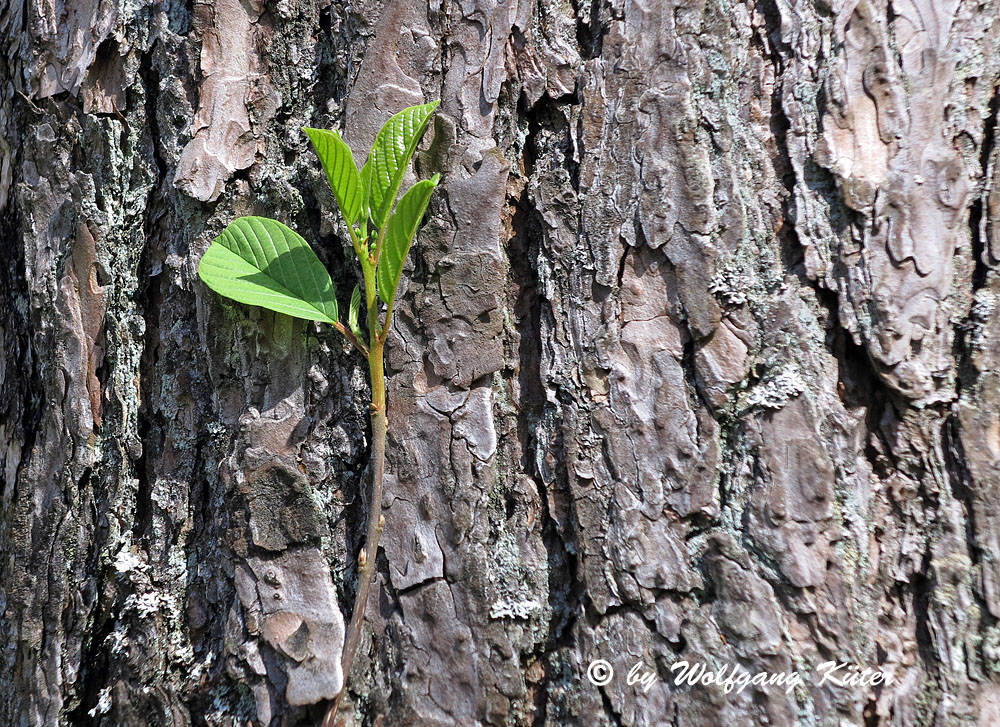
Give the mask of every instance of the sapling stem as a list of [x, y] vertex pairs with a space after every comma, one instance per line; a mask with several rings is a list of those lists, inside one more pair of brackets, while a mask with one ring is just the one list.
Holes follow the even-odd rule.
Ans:
[[[348, 675], [357, 651], [376, 564], [377, 551], [384, 524], [382, 513], [382, 496], [387, 428], [384, 367], [384, 352], [385, 336], [372, 333], [368, 357], [372, 391], [371, 407], [372, 427], [372, 454], [373, 474], [369, 513], [365, 543], [359, 556], [358, 583], [351, 619], [346, 633], [342, 662], [344, 685], [327, 710], [322, 727], [332, 727], [342, 698], [347, 688]], [[373, 304], [369, 311], [369, 322], [371, 331], [372, 310], [377, 310], [377, 304]]]

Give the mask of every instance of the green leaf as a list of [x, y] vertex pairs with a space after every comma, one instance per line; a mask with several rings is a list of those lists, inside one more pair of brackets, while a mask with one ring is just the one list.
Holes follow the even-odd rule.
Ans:
[[411, 158], [432, 114], [440, 103], [436, 101], [431, 103], [407, 108], [390, 118], [378, 133], [369, 158], [371, 166], [370, 205], [371, 217], [376, 227], [381, 228], [388, 216]]
[[432, 179], [420, 181], [410, 188], [400, 200], [389, 221], [385, 239], [377, 270], [378, 293], [387, 306], [392, 306], [402, 271], [403, 265], [427, 206], [431, 195], [439, 180], [437, 173]]
[[330, 323], [337, 322], [338, 312], [334, 285], [326, 269], [303, 238], [285, 225], [273, 219], [257, 217], [241, 217], [232, 222], [214, 241], [202, 257], [198, 269], [199, 275], [208, 287], [222, 295], [242, 303], [259, 306], [294, 317]]
[[342, 213], [348, 225], [353, 225], [361, 211], [363, 199], [361, 179], [351, 151], [336, 131], [332, 131], [302, 127], [312, 142], [325, 170], [329, 183]]
[[359, 287], [355, 285], [350, 304], [348, 321], [350, 329], [354, 335], [360, 339], [362, 336], [358, 322], [361, 299], [361, 295]]

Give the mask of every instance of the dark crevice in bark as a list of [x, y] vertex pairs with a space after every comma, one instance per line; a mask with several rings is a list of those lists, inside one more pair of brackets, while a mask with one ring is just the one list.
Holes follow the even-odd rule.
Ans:
[[146, 224], [153, 223], [162, 212], [161, 205], [156, 204], [157, 199], [162, 197], [160, 187], [167, 181], [168, 165], [162, 154], [161, 146], [162, 138], [158, 115], [161, 76], [154, 59], [158, 42], [154, 39], [149, 48], [140, 58], [139, 74], [144, 92], [145, 106], [145, 120], [148, 125], [150, 151], [158, 172], [157, 181], [150, 193], [147, 203]]
[[571, 120], [567, 108], [579, 104], [579, 100], [575, 94], [567, 94], [554, 99], [546, 93], [533, 105], [528, 107], [525, 95], [521, 96], [518, 112], [525, 119], [527, 126], [527, 137], [524, 143], [524, 157], [525, 175], [530, 178], [534, 174], [536, 163], [543, 158], [551, 163], [551, 167], [542, 173], [549, 172], [557, 168], [565, 169], [568, 173], [573, 189], [579, 193], [579, 181], [580, 165], [575, 156], [573, 137], [570, 131]]
[[[110, 673], [111, 663], [107, 641], [113, 629], [119, 604], [114, 598], [105, 599], [107, 589], [101, 564], [101, 555], [107, 545], [107, 527], [96, 523], [87, 554], [87, 573], [94, 575], [83, 587], [93, 587], [97, 601], [92, 612], [86, 615], [89, 624], [81, 650], [82, 656], [76, 681], [72, 686], [77, 706], [67, 714], [68, 724], [73, 727], [95, 724], [89, 713], [97, 706], [101, 691], [106, 684]], [[80, 493], [89, 487], [92, 492], [99, 493], [98, 479], [88, 466], [79, 480], [77, 489]]]
[[67, 723], [70, 727], [91, 727], [103, 720], [90, 716], [98, 704], [101, 690], [107, 682], [110, 675], [110, 655], [107, 643], [116, 621], [116, 614], [109, 614], [99, 622], [95, 618], [95, 628], [91, 630], [83, 648], [83, 656], [80, 669], [74, 689], [79, 701], [77, 707], [66, 715]]
[[937, 584], [931, 569], [932, 558], [931, 543], [926, 544], [919, 572], [913, 575], [908, 590], [911, 594], [916, 624], [915, 633], [919, 654], [924, 664], [924, 670], [928, 677], [932, 679], [939, 673], [940, 660], [935, 648], [932, 634], [930, 628], [932, 594]]
[[146, 326], [139, 366], [140, 404], [137, 416], [137, 431], [141, 446], [141, 452], [132, 465], [137, 484], [134, 520], [132, 526], [133, 542], [139, 543], [152, 532], [152, 480], [156, 477], [150, 456], [162, 452], [165, 423], [160, 415], [154, 410], [151, 398], [157, 377], [160, 331], [159, 314], [163, 301], [161, 286], [161, 274], [153, 274], [150, 258], [155, 247], [151, 242], [152, 237], [147, 234], [147, 244], [144, 248], [139, 267], [140, 291], [138, 295]]
[[[608, 25], [601, 22], [601, 0], [574, 0], [573, 4], [576, 21], [576, 39], [582, 60], [589, 60], [598, 58], [602, 55], [604, 37], [608, 31]], [[589, 2], [589, 19], [584, 19], [581, 14], [584, 4]]]
[[[18, 14], [21, 20], [21, 24], [18, 34], [23, 37], [27, 36], [29, 25], [29, 14], [28, 10], [29, 0], [22, 0], [20, 10]], [[8, 4], [12, 7], [18, 0], [14, 0]], [[12, 78], [19, 77], [12, 74]]]
[[[770, 121], [769, 128], [774, 137], [775, 147], [779, 154], [771, 159], [776, 178], [780, 180], [786, 191], [785, 208], [786, 213], [794, 197], [795, 173], [787, 143], [787, 134], [792, 126], [782, 106], [784, 87], [784, 68], [785, 56], [793, 52], [781, 37], [781, 17], [777, 2], [770, 0], [759, 4], [758, 7], [764, 20], [764, 31], [767, 43], [755, 33], [751, 41], [758, 46], [762, 59], [769, 60], [773, 68], [775, 83], [774, 89], [770, 97]], [[785, 214], [785, 220], [795, 219]]]
[[[197, 659], [202, 659], [214, 644], [224, 642], [227, 619], [227, 606], [235, 596], [230, 582], [220, 576], [225, 569], [215, 564], [211, 569], [198, 570], [188, 575], [185, 627]], [[200, 535], [188, 545], [188, 556], [198, 558], [198, 553], [223, 553], [230, 563], [236, 558], [218, 535], [227, 525], [226, 518], [212, 508], [210, 479], [204, 474], [206, 438], [200, 436], [195, 444], [194, 459], [191, 471], [193, 476], [191, 509], [193, 526], [191, 531]], [[204, 715], [211, 712], [214, 694], [236, 686], [223, 661], [213, 660], [212, 666], [200, 688], [192, 693], [189, 702], [193, 726], [200, 727], [207, 725]]]
[[613, 725], [617, 727], [623, 727], [620, 716], [614, 707], [610, 699], [602, 687], [596, 687], [600, 693], [603, 706], [604, 715], [608, 717]]
[[133, 542], [140, 542], [152, 526], [151, 479], [154, 475], [148, 456], [152, 447], [149, 440], [154, 431], [160, 436], [156, 452], [162, 447], [162, 426], [155, 427], [151, 399], [159, 354], [159, 314], [163, 301], [158, 261], [154, 265], [154, 258], [163, 254], [162, 245], [158, 235], [158, 222], [165, 213], [161, 200], [164, 186], [167, 182], [168, 165], [160, 150], [161, 136], [158, 118], [160, 75], [154, 60], [156, 44], [155, 39], [140, 59], [139, 74], [144, 92], [144, 117], [148, 130], [148, 152], [154, 162], [157, 175], [148, 195], [143, 229], [144, 245], [138, 268], [139, 289], [136, 296], [137, 306], [141, 309], [145, 323], [145, 331], [139, 367], [140, 405], [137, 415], [137, 430], [142, 449], [140, 455], [133, 464], [133, 471], [138, 482], [133, 525]]
[[[987, 285], [990, 271], [989, 261], [990, 257], [988, 238], [989, 230], [989, 220], [984, 219], [986, 190], [981, 188], [969, 208], [969, 228], [974, 267], [972, 277], [972, 292], [974, 293]], [[983, 321], [977, 320], [977, 311], [974, 304], [967, 317], [956, 325], [952, 353], [957, 367], [956, 394], [961, 397], [964, 390], [973, 390], [980, 373], [973, 363], [974, 348], [970, 337]], [[995, 136], [1000, 110], [1000, 87], [995, 86], [989, 104], [990, 113], [984, 128], [983, 141], [980, 151], [980, 169], [984, 176], [988, 173], [996, 142]], [[956, 436], [958, 426], [956, 422]]]
[[[310, 96], [317, 99], [328, 98], [336, 102], [338, 109], [343, 110], [349, 87], [349, 81], [356, 75], [358, 68], [354, 67], [355, 59], [364, 57], [363, 48], [358, 47], [358, 43], [367, 41], [361, 30], [367, 26], [363, 23], [351, 22], [353, 14], [334, 3], [319, 10], [319, 42], [316, 49], [318, 60], [318, 74], [315, 85], [309, 88]], [[340, 26], [335, 33], [334, 24], [334, 10], [344, 13], [340, 19]], [[347, 62], [346, 68], [341, 66], [339, 57], [345, 58]], [[359, 166], [364, 163], [364, 158], [356, 160]], [[353, 43], [349, 51], [344, 46], [349, 43]], [[326, 109], [317, 109], [325, 114]]]
[[[693, 411], [701, 410], [707, 412], [714, 420], [719, 421], [719, 415], [700, 384], [695, 363], [695, 342], [690, 328], [686, 328], [687, 334], [683, 342], [682, 355], [680, 363], [686, 379], [689, 384], [688, 396]], [[699, 441], [703, 439], [704, 433], [698, 421], [698, 437]]]
[[[968, 467], [961, 435], [961, 424], [957, 416], [951, 414], [943, 425], [944, 453], [947, 474], [952, 496], [963, 504], [966, 547], [972, 562], [976, 568], [984, 568], [981, 548], [976, 535], [977, 530], [976, 483]], [[979, 588], [973, 588], [969, 590], [980, 606], [980, 618], [985, 624], [992, 625], [998, 621], [992, 615]]]
[[332, 17], [333, 9], [332, 3], [331, 5], [321, 8], [320, 7], [318, 19], [320, 31], [328, 36], [332, 38], [333, 32], [333, 21]]
[[[973, 291], [980, 290], [986, 283], [989, 269], [988, 260], [989, 255], [987, 241], [984, 237], [984, 204], [985, 190], [981, 189], [969, 208], [969, 224], [974, 265], [972, 280]], [[983, 140], [980, 152], [980, 169], [984, 177], [989, 169], [990, 161], [994, 151], [996, 130], [1000, 108], [1000, 93], [995, 85], [988, 105], [989, 115], [984, 128]]]
[[105, 571], [102, 567], [101, 557], [107, 547], [108, 531], [105, 518], [107, 510], [106, 500], [101, 500], [100, 484], [107, 476], [99, 471], [97, 475], [87, 466], [77, 483], [77, 493], [89, 491], [96, 500], [93, 504], [96, 516], [90, 524], [92, 533], [85, 560], [88, 579], [80, 585], [81, 594], [91, 592], [96, 602], [82, 612], [82, 619], [87, 625], [81, 650], [83, 657], [76, 681], [72, 686], [77, 706], [69, 715], [70, 724], [87, 724], [86, 720], [76, 723], [97, 704], [100, 690], [106, 685], [110, 667], [106, 640], [112, 629], [116, 611], [121, 607], [114, 597], [107, 598], [109, 590], [105, 581]]
[[[976, 568], [990, 567], [983, 560], [983, 552], [977, 536], [977, 498], [977, 484], [969, 467], [963, 437], [962, 423], [955, 409], [951, 409], [942, 426], [943, 449], [948, 482], [952, 496], [962, 504], [964, 514], [963, 523], [967, 552]], [[975, 363], [976, 347], [974, 336], [978, 328], [985, 323], [974, 303], [966, 318], [956, 324], [951, 354], [957, 370], [956, 385], [956, 398], [977, 402], [980, 398], [977, 391], [983, 373]], [[974, 266], [971, 279], [973, 295], [990, 282], [989, 220], [985, 219], [987, 191], [984, 187], [989, 184], [988, 179], [979, 189], [969, 208], [969, 231]], [[984, 127], [982, 145], [980, 149], [980, 171], [985, 178], [995, 154], [996, 133], [1000, 108], [1000, 89], [994, 84], [988, 106], [989, 114]], [[979, 588], [972, 588], [971, 593], [979, 606], [980, 618], [984, 625], [996, 624]]]
[[[42, 416], [40, 393], [43, 390], [37, 365], [38, 359], [33, 350], [34, 331], [28, 313], [27, 301], [28, 297], [23, 250], [17, 248], [16, 242], [20, 239], [18, 214], [12, 197], [6, 211], [0, 219], [0, 258], [8, 262], [0, 266], [0, 315], [3, 321], [6, 369], [0, 387], [0, 421], [11, 428], [20, 440], [23, 456], [19, 466], [19, 471], [25, 467], [30, 459]], [[0, 497], [12, 500], [17, 478], [16, 474], [13, 482], [8, 482], [6, 478], [0, 476]]]
[[[561, 419], [548, 401], [541, 366], [543, 351], [543, 309], [545, 305], [537, 265], [546, 228], [541, 214], [535, 207], [525, 184], [517, 199], [511, 200], [511, 236], [507, 244], [512, 294], [511, 306], [516, 320], [519, 397], [516, 423], [521, 455], [521, 469], [535, 483], [542, 512], [542, 541], [547, 553], [549, 605], [551, 612], [543, 654], [539, 654], [545, 675], [535, 688], [533, 724], [542, 725], [548, 719], [553, 689], [561, 683], [561, 675], [553, 672], [554, 665], [547, 655], [572, 645], [575, 620], [582, 609], [583, 590], [578, 573], [579, 568], [575, 544], [563, 539], [576, 532], [575, 512], [569, 504], [557, 513], [549, 511], [553, 503], [568, 503], [572, 500], [567, 473]], [[551, 149], [539, 139], [540, 130], [552, 131], [556, 138], [563, 134], [567, 144], [571, 145], [567, 121], [555, 102], [546, 96], [529, 109], [522, 95], [520, 117], [528, 132], [522, 152], [525, 175], [530, 178], [539, 159], [551, 155]], [[555, 449], [556, 464], [547, 482], [540, 469], [540, 462]], [[572, 151], [564, 147], [562, 163], [572, 163]], [[541, 442], [539, 437], [547, 432], [555, 441]]]
[[[392, 589], [397, 597], [407, 595], [411, 595], [427, 587], [436, 583], [447, 583], [445, 576], [434, 576], [400, 589]], [[387, 559], [383, 565], [388, 569], [388, 563]]]
[[[88, 77], [100, 78], [114, 72], [115, 66], [120, 64], [121, 53], [119, 43], [113, 38], [107, 38], [96, 48], [94, 60], [88, 70]], [[94, 109], [90, 115], [96, 118], [105, 117], [120, 117], [122, 110], [116, 108], [112, 111], [101, 112]], [[99, 186], [95, 191], [95, 195], [100, 195]]]
[[864, 723], [865, 727], [879, 727], [880, 723], [880, 718], [877, 712], [877, 700], [874, 698], [870, 698], [866, 705], [863, 712]]
[[[546, 402], [545, 389], [540, 370], [541, 344], [541, 303], [539, 299], [537, 270], [535, 266], [538, 254], [538, 238], [542, 233], [540, 221], [530, 202], [522, 195], [515, 205], [512, 223], [515, 233], [508, 244], [511, 275], [516, 293], [513, 308], [519, 336], [518, 353], [519, 368], [518, 377], [520, 388], [520, 415], [518, 423], [522, 441], [527, 443], [530, 437], [530, 426], [538, 419]], [[529, 450], [525, 448], [523, 466], [530, 472]]]
[[[22, 219], [17, 201], [17, 185], [21, 180], [17, 172], [22, 168], [21, 149], [14, 144], [9, 162], [12, 173], [6, 208], [0, 215], [0, 257], [4, 262], [0, 268], [0, 328], [3, 332], [4, 351], [2, 357], [5, 366], [0, 385], [0, 421], [20, 443], [21, 458], [12, 482], [0, 475], [0, 503], [14, 502], [16, 483], [29, 463], [42, 419], [42, 386], [38, 356], [35, 351], [36, 331], [31, 319], [29, 290], [27, 285], [25, 251], [20, 244]], [[25, 106], [31, 103], [16, 91], [11, 102], [11, 116], [4, 131], [13, 139], [23, 138], [23, 115], [31, 110]], [[11, 60], [1, 58], [0, 67], [13, 79], [19, 78]], [[28, 12], [26, 4], [22, 8], [22, 38], [27, 30]], [[0, 631], [6, 630], [6, 609], [0, 611]], [[6, 574], [2, 584], [14, 583], [15, 571]], [[0, 553], [9, 544], [0, 539]], [[5, 562], [0, 568], [0, 573], [8, 568]]]
[[[891, 388], [883, 384], [875, 364], [863, 346], [856, 343], [850, 334], [838, 323], [838, 297], [836, 293], [818, 285], [813, 288], [819, 302], [826, 309], [828, 317], [826, 341], [827, 349], [836, 359], [838, 368], [837, 393], [845, 408], [851, 411], [864, 408], [865, 431], [869, 433], [863, 452], [874, 473], [883, 478], [892, 474], [891, 447], [882, 430], [897, 419], [898, 397]], [[873, 439], [878, 439], [878, 447]]]

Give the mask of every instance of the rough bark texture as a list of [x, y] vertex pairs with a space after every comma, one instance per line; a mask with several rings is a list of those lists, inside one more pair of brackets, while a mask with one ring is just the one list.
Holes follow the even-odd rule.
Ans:
[[[1000, 167], [996, 140], [1000, 6], [973, 0], [593, 0], [454, 0], [333, 3], [328, 0], [8, 0], [0, 9], [0, 392], [0, 723], [7, 725], [315, 725], [341, 677], [337, 667], [365, 521], [369, 447], [364, 364], [331, 330], [221, 300], [198, 281], [195, 265], [212, 238], [239, 213], [277, 216], [314, 241], [345, 296], [357, 281], [323, 176], [300, 126], [340, 127], [360, 157], [389, 113], [422, 100], [443, 99], [417, 168], [444, 176], [412, 258], [389, 345], [389, 459], [385, 531], [365, 639], [351, 675], [344, 725], [994, 726], [1000, 723]], [[677, 687], [665, 679], [678, 660], [806, 675], [801, 689]], [[830, 658], [888, 670], [896, 681], [880, 688], [820, 686], [808, 675]], [[639, 660], [664, 678], [647, 692], [625, 682], [624, 671]], [[619, 675], [600, 689], [583, 676], [592, 659], [607, 658]]]

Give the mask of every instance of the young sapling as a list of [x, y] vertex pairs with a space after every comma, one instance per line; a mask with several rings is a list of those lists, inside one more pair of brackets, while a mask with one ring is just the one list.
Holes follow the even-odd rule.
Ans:
[[358, 584], [342, 657], [343, 687], [333, 700], [323, 721], [324, 727], [332, 725], [358, 645], [375, 566], [377, 548], [384, 524], [381, 508], [387, 426], [384, 363], [384, 348], [390, 327], [403, 265], [439, 177], [418, 181], [396, 200], [409, 163], [439, 101], [407, 108], [391, 117], [379, 132], [363, 167], [359, 171], [350, 149], [337, 132], [304, 127], [322, 163], [361, 268], [367, 317], [367, 340], [358, 321], [363, 296], [357, 285], [352, 293], [346, 325], [340, 321], [335, 286], [329, 274], [305, 239], [277, 220], [253, 216], [236, 218], [212, 243], [199, 262], [198, 274], [209, 288], [233, 300], [333, 326], [367, 359], [371, 384], [372, 455], [373, 478], [365, 543], [358, 556]]

